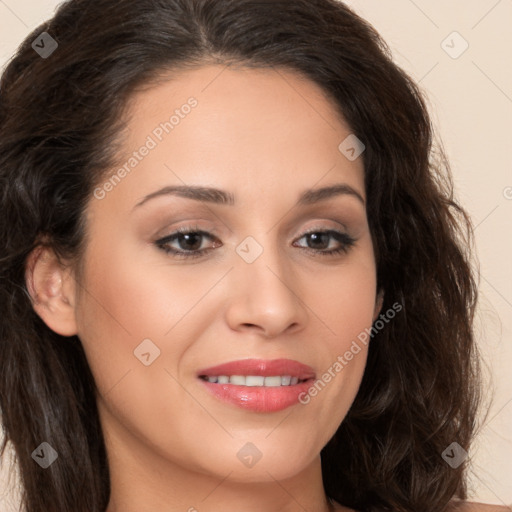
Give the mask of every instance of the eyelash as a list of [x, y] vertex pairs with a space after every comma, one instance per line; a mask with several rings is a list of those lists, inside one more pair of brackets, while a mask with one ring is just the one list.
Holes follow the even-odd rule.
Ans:
[[[173, 233], [154, 242], [157, 247], [166, 253], [182, 259], [191, 259], [200, 257], [212, 251], [215, 248], [210, 248], [193, 251], [180, 251], [170, 248], [168, 244], [173, 241], [178, 239], [180, 235], [194, 234], [199, 235], [213, 239], [214, 237], [209, 233], [198, 228], [184, 227], [178, 229]], [[351, 247], [355, 244], [356, 240], [348, 234], [329, 229], [325, 230], [315, 229], [307, 232], [302, 235], [299, 240], [311, 234], [328, 234], [342, 244], [339, 248], [325, 251], [305, 247], [301, 247], [304, 251], [311, 252], [316, 256], [333, 257], [342, 253], [348, 253]]]

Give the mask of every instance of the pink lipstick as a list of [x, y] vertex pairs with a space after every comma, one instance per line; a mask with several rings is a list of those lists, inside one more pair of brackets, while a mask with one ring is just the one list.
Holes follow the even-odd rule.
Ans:
[[300, 394], [307, 391], [315, 377], [315, 372], [310, 366], [288, 359], [263, 360], [259, 359], [247, 359], [234, 361], [197, 371], [197, 375], [207, 390], [220, 400], [254, 412], [274, 412], [282, 410], [297, 403]]

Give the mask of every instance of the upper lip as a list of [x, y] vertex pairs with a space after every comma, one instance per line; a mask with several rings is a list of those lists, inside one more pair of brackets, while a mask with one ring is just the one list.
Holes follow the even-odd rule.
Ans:
[[244, 359], [225, 363], [215, 366], [199, 370], [197, 376], [217, 376], [224, 375], [228, 376], [237, 375], [264, 376], [287, 376], [296, 377], [302, 380], [306, 380], [315, 377], [315, 371], [309, 366], [294, 360], [288, 359], [276, 359], [272, 360], [254, 359]]

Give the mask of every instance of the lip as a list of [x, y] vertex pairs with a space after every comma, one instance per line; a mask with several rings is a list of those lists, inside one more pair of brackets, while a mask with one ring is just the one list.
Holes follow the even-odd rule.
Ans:
[[[310, 366], [288, 359], [265, 360], [257, 359], [246, 359], [226, 363], [212, 367], [199, 370], [197, 374], [198, 379], [208, 392], [221, 401], [254, 412], [267, 413], [279, 411], [298, 403], [301, 394], [306, 393], [315, 377], [315, 372]], [[242, 385], [212, 383], [199, 377], [204, 376], [218, 376], [220, 375], [256, 375], [265, 376], [288, 375], [305, 381], [293, 385], [276, 387], [254, 386], [240, 386]]]
[[314, 378], [315, 374], [314, 370], [309, 366], [294, 360], [288, 359], [276, 359], [272, 360], [254, 359], [243, 359], [229, 362], [212, 367], [206, 368], [198, 371], [196, 376], [214, 376], [225, 375], [229, 376], [236, 375], [255, 375], [266, 376], [287, 375], [298, 378], [302, 380]]

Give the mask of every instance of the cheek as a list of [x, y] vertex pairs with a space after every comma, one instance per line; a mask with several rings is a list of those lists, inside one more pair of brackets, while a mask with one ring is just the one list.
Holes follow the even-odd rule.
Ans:
[[335, 270], [327, 269], [314, 280], [317, 286], [309, 285], [307, 293], [308, 303], [314, 308], [317, 318], [322, 320], [321, 325], [324, 334], [323, 339], [328, 341], [329, 348], [333, 356], [342, 354], [349, 348], [352, 341], [367, 328], [371, 326], [375, 312], [376, 294], [376, 271], [371, 242], [369, 236], [361, 240], [358, 252], [354, 254]]
[[329, 427], [329, 435], [333, 434], [348, 411], [357, 393], [365, 368], [372, 324], [375, 311], [376, 291], [376, 280], [375, 265], [371, 243], [367, 238], [360, 246], [360, 250], [335, 272], [326, 273], [324, 278], [320, 274], [315, 281], [324, 287], [312, 287], [308, 293], [309, 304], [321, 320], [318, 324], [321, 331], [326, 356], [323, 360], [324, 364], [315, 381], [301, 401], [307, 407], [315, 408], [315, 416]]
[[165, 288], [152, 286], [151, 276], [136, 258], [125, 256], [131, 251], [123, 251], [120, 243], [102, 244], [98, 241], [89, 247], [77, 308], [78, 335], [81, 340], [94, 376], [100, 391], [108, 390], [128, 371], [142, 365], [133, 353], [143, 340], [150, 339], [159, 347], [162, 335], [169, 327], [169, 312], [178, 306], [173, 302], [172, 293], [164, 294]]
[[[195, 338], [188, 333], [176, 329], [167, 334], [197, 300], [198, 292], [204, 293], [204, 286], [175, 278], [180, 272], [174, 272], [173, 277], [163, 281], [164, 271], [161, 264], [146, 260], [123, 257], [129, 251], [117, 250], [100, 251], [98, 247], [91, 246], [84, 275], [84, 283], [77, 310], [80, 337], [97, 387], [102, 399], [98, 401], [103, 422], [114, 432], [114, 443], [125, 427], [150, 443], [160, 439], [161, 445], [154, 448], [169, 453], [182, 454], [179, 440], [187, 436], [190, 425], [181, 422], [175, 410], [189, 410], [190, 417], [199, 425], [204, 424], [206, 420], [199, 407], [194, 408], [194, 404], [177, 379], [175, 368], [186, 350]], [[149, 353], [151, 363], [145, 366], [143, 353]], [[154, 421], [154, 417], [167, 418], [167, 423]], [[179, 431], [180, 435], [169, 437], [169, 430]], [[142, 341], [150, 339], [144, 342], [144, 351], [139, 350]], [[217, 436], [222, 434], [212, 429]]]
[[[200, 331], [212, 323], [216, 308], [211, 306], [205, 310], [205, 302], [200, 300], [223, 273], [222, 269], [200, 271], [185, 265], [170, 266], [162, 254], [152, 247], [142, 247], [131, 240], [114, 239], [113, 233], [99, 233], [87, 249], [86, 262], [77, 308], [77, 318], [79, 334], [92, 371], [100, 391], [110, 389], [128, 371], [144, 367], [137, 355], [150, 351], [150, 358], [159, 356], [151, 366], [164, 366], [174, 371], [186, 351], [200, 335]], [[145, 347], [143, 353], [139, 347]]]

